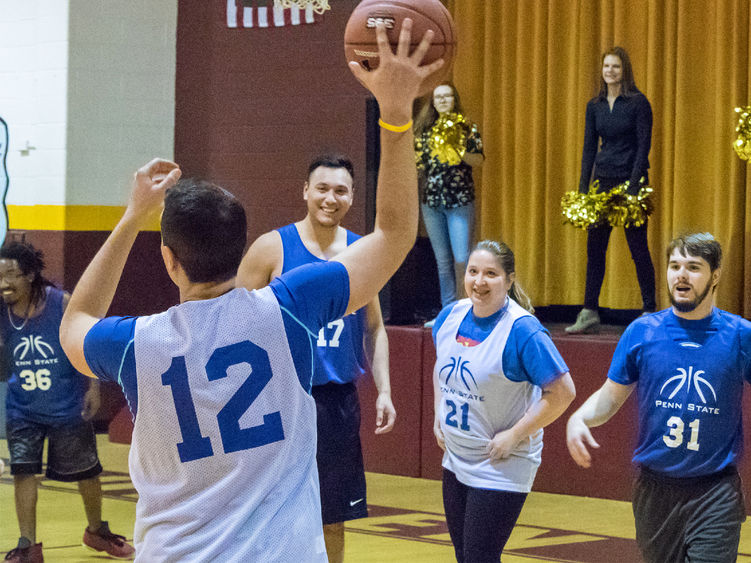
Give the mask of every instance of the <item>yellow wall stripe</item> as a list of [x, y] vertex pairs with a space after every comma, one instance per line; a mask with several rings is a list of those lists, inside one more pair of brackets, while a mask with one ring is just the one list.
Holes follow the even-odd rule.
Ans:
[[[123, 214], [125, 206], [43, 205], [24, 206], [20, 205], [8, 205], [9, 228], [17, 230], [87, 231], [111, 231]], [[159, 231], [159, 221], [157, 217], [146, 230]]]

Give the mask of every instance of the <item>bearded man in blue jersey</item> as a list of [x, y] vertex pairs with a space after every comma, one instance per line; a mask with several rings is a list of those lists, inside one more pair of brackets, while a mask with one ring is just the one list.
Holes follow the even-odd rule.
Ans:
[[7, 358], [1, 369], [9, 378], [7, 405], [7, 432], [11, 472], [14, 478], [15, 502], [21, 537], [16, 548], [7, 553], [5, 560], [30, 562], [43, 561], [42, 543], [36, 541], [37, 474], [42, 472], [42, 460], [45, 437], [49, 442], [46, 473], [47, 478], [65, 482], [77, 482], [89, 524], [83, 535], [83, 546], [121, 558], [132, 558], [134, 550], [124, 537], [110, 533], [107, 522], [102, 521], [102, 493], [99, 475], [103, 470], [97, 455], [95, 435], [90, 419], [95, 415], [100, 403], [98, 382], [86, 378], [75, 370], [63, 352], [58, 334], [63, 312], [69, 300], [68, 294], [56, 288], [42, 275], [44, 264], [43, 253], [28, 243], [13, 242], [0, 249], [0, 336]]
[[751, 322], [714, 307], [714, 299], [721, 272], [722, 247], [708, 232], [679, 236], [669, 243], [667, 279], [671, 308], [638, 318], [625, 330], [616, 349], [605, 384], [572, 415], [567, 424], [567, 441], [570, 454], [580, 466], [588, 468], [593, 461], [587, 447], [599, 448], [589, 429], [604, 423], [616, 413], [635, 388], [638, 392], [638, 442], [632, 459], [639, 469], [633, 496], [637, 543], [646, 562], [700, 561], [731, 562], [737, 558], [741, 524], [745, 519], [743, 496], [737, 466], [743, 445], [742, 412], [743, 383], [751, 381]]

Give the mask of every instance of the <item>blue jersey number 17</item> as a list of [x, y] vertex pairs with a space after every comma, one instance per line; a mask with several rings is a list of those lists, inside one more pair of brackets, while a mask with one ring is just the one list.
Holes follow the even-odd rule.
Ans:
[[[216, 349], [212, 354], [205, 368], [208, 381], [214, 381], [226, 377], [229, 367], [245, 363], [252, 366], [250, 374], [217, 415], [217, 419], [224, 452], [229, 453], [253, 448], [283, 440], [284, 436], [280, 411], [264, 414], [262, 424], [248, 428], [240, 428], [239, 420], [271, 379], [272, 373], [267, 352], [248, 340]], [[162, 376], [162, 384], [171, 388], [179, 425], [183, 440], [177, 447], [181, 461], [186, 462], [212, 456], [213, 450], [210, 438], [202, 435], [190, 389], [184, 355], [173, 358], [170, 368]]]

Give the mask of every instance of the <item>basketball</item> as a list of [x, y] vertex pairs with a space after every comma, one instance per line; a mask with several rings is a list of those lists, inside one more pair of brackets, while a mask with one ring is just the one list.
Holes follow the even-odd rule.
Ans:
[[432, 43], [421, 64], [428, 64], [440, 58], [444, 59], [444, 66], [424, 79], [420, 89], [420, 96], [429, 93], [448, 76], [455, 51], [455, 32], [453, 19], [440, 0], [363, 0], [353, 11], [346, 26], [344, 38], [346, 60], [358, 63], [367, 70], [372, 70], [378, 67], [379, 58], [375, 30], [377, 23], [384, 22], [391, 47], [396, 49], [403, 19], [410, 18], [413, 22], [411, 37], [411, 52], [417, 47], [426, 31], [431, 29], [434, 33]]

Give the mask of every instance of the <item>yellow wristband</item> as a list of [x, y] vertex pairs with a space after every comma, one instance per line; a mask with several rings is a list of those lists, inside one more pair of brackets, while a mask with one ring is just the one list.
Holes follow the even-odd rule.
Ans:
[[397, 133], [402, 133], [407, 131], [411, 128], [413, 124], [413, 120], [411, 118], [405, 125], [396, 126], [388, 123], [379, 118], [378, 123], [380, 127], [386, 130]]

